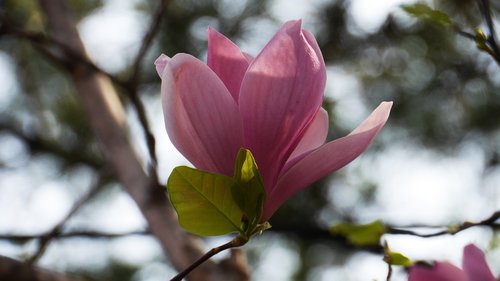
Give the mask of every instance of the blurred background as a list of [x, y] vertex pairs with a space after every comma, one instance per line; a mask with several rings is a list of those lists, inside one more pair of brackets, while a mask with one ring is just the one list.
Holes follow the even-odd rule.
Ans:
[[[171, 144], [164, 129], [160, 98], [160, 82], [152, 63], [161, 52], [171, 56], [182, 51], [206, 60], [206, 30], [210, 25], [230, 38], [245, 52], [256, 55], [284, 21], [302, 18], [304, 27], [316, 36], [327, 64], [327, 85], [324, 104], [330, 114], [330, 140], [346, 135], [383, 100], [394, 100], [393, 110], [386, 126], [366, 152], [351, 164], [314, 185], [282, 207], [271, 220], [273, 228], [244, 247], [255, 280], [386, 280], [387, 268], [377, 248], [356, 248], [328, 233], [328, 226], [342, 222], [367, 223], [378, 219], [395, 226], [442, 226], [485, 219], [500, 209], [500, 65], [488, 54], [478, 49], [474, 41], [459, 35], [454, 28], [414, 18], [402, 9], [400, 5], [415, 3], [410, 0], [241, 0], [170, 0], [160, 23], [159, 31], [143, 60], [138, 89], [155, 137], [160, 182], [164, 184], [174, 166], [189, 164]], [[0, 255], [27, 260], [38, 251], [40, 239], [12, 239], [8, 235], [40, 235], [52, 230], [91, 189], [94, 193], [63, 226], [63, 233], [88, 232], [119, 235], [115, 237], [78, 235], [55, 238], [36, 262], [42, 267], [87, 277], [91, 280], [164, 280], [175, 273], [155, 239], [148, 235], [146, 223], [134, 203], [112, 176], [102, 179], [104, 159], [67, 74], [34, 48], [31, 42], [3, 32], [0, 36], [0, 234]], [[135, 0], [69, 0], [69, 5], [78, 18], [78, 29], [90, 56], [99, 67], [118, 77], [127, 75], [157, 5], [157, 1]], [[457, 234], [430, 238], [396, 235], [383, 236], [393, 250], [403, 253], [413, 260], [448, 260], [460, 266], [463, 246], [472, 242], [484, 250], [496, 277], [500, 274], [500, 234], [487, 227], [475, 227]], [[474, 28], [489, 32], [475, 0], [435, 0], [426, 3], [447, 13], [461, 30], [474, 34]], [[44, 20], [36, 0], [2, 0], [0, 4], [1, 13], [11, 24], [28, 31], [45, 32]], [[124, 98], [135, 146], [145, 163], [149, 161], [145, 139], [136, 113]], [[206, 247], [212, 247], [227, 241], [228, 237], [206, 238]], [[400, 268], [394, 268], [393, 280], [405, 280], [407, 274]], [[500, 1], [491, 1], [492, 14], [500, 15]]]

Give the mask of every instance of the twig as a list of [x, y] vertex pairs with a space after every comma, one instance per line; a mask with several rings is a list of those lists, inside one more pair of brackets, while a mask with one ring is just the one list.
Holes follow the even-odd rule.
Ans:
[[[62, 232], [56, 234], [52, 239], [63, 239], [79, 237], [87, 238], [92, 239], [111, 239], [137, 235], [144, 236], [153, 235], [149, 230], [135, 231], [123, 233], [106, 233], [95, 231], [85, 231], [81, 230], [83, 231]], [[14, 234], [6, 234], [0, 235], [0, 240], [9, 240], [14, 241], [23, 242], [35, 239], [40, 239], [43, 237], [49, 235], [46, 233], [41, 234], [24, 235]]]
[[386, 281], [390, 281], [392, 276], [392, 265], [389, 263], [387, 263], [388, 267], [388, 271], [386, 279]]
[[153, 39], [159, 28], [161, 20], [166, 11], [168, 0], [158, 0], [158, 6], [149, 27], [142, 40], [142, 43], [138, 53], [136, 56], [132, 65], [132, 73], [127, 82], [128, 87], [124, 88], [128, 91], [130, 100], [136, 111], [137, 112], [139, 121], [144, 131], [147, 146], [151, 162], [151, 173], [156, 176], [157, 159], [155, 149], [156, 143], [155, 138], [150, 128], [145, 111], [144, 106], [138, 95], [138, 84], [142, 62], [147, 52], [151, 45]]
[[465, 38], [474, 41], [472, 42], [476, 42], [476, 36], [474, 34], [464, 31], [457, 26], [454, 26], [455, 31], [461, 36]]
[[482, 221], [475, 223], [469, 222], [465, 222], [459, 225], [440, 231], [428, 234], [422, 234], [411, 230], [403, 229], [400, 227], [391, 226], [387, 226], [386, 234], [409, 235], [416, 236], [424, 238], [428, 238], [433, 237], [445, 235], [454, 235], [469, 228], [477, 226], [489, 226], [493, 228], [500, 227], [500, 223], [495, 222], [500, 219], [500, 211], [497, 211], [488, 218]]
[[40, 237], [38, 249], [27, 261], [28, 264], [32, 264], [36, 263], [39, 259], [45, 252], [48, 246], [52, 240], [60, 234], [62, 230], [65, 223], [86, 203], [98, 193], [103, 185], [107, 180], [108, 177], [103, 175], [100, 175], [99, 179], [91, 188], [86, 195], [81, 198], [76, 202], [72, 208], [68, 213], [51, 231], [44, 235]]
[[84, 65], [90, 69], [106, 76], [112, 81], [123, 88], [127, 87], [125, 82], [114, 75], [102, 69], [96, 65], [87, 58], [83, 56], [78, 52], [63, 42], [43, 33], [28, 31], [17, 27], [12, 24], [8, 18], [0, 13], [0, 20], [1, 24], [0, 34], [10, 34], [30, 41], [36, 49], [52, 61], [66, 69], [70, 69], [75, 65]]
[[26, 144], [30, 151], [37, 153], [38, 152], [44, 152], [49, 153], [64, 160], [69, 164], [73, 164], [82, 163], [96, 169], [102, 168], [104, 164], [103, 160], [87, 153], [83, 150], [77, 148], [69, 150], [61, 147], [58, 143], [48, 140], [37, 134], [27, 134], [20, 130], [19, 126], [15, 126], [15, 121], [7, 117], [0, 116], [2, 121], [0, 123], [0, 132], [6, 132], [18, 138]]
[[66, 44], [52, 37], [42, 33], [29, 31], [15, 27], [4, 15], [0, 14], [0, 21], [2, 24], [0, 34], [11, 34], [30, 41], [34, 47], [38, 51], [50, 60], [65, 69], [71, 70], [77, 65], [84, 65], [91, 70], [102, 74], [108, 77], [114, 84], [118, 85], [129, 93], [128, 96], [138, 115], [139, 121], [144, 131], [147, 145], [152, 164], [152, 168], [150, 172], [156, 177], [156, 170], [157, 158], [155, 152], [155, 138], [149, 127], [144, 107], [137, 93], [137, 88], [140, 64], [153, 38], [159, 24], [159, 20], [163, 14], [165, 9], [165, 1], [162, 0], [160, 7], [163, 12], [157, 13], [150, 29], [146, 34], [140, 51], [136, 58], [133, 68], [134, 70], [130, 79], [125, 82], [114, 75], [102, 69], [96, 65], [87, 58]]
[[206, 253], [188, 267], [171, 279], [169, 280], [172, 281], [180, 281], [196, 268], [215, 255], [225, 250], [232, 248], [239, 247], [243, 245], [249, 240], [245, 239], [242, 239], [239, 235], [232, 240], [220, 246], [213, 248]]
[[496, 33], [491, 13], [491, 9], [489, 0], [479, 0], [478, 3], [480, 9], [483, 15], [487, 25], [489, 32], [489, 34], [487, 38], [487, 42], [492, 51], [492, 54], [491, 54], [500, 66], [500, 48], [497, 43], [496, 38]]
[[159, 29], [159, 25], [165, 13], [168, 2], [167, 0], [158, 0], [158, 7], [156, 8], [156, 12], [153, 16], [149, 27], [142, 40], [142, 43], [138, 53], [136, 56], [132, 65], [132, 73], [130, 81], [137, 81], [140, 73], [141, 64], [147, 52], [151, 45], [152, 41]]

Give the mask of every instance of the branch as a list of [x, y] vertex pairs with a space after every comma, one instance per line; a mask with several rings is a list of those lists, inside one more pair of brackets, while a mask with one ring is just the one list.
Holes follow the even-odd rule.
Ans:
[[[149, 230], [143, 230], [124, 233], [106, 233], [94, 231], [75, 231], [64, 233], [59, 232], [53, 235], [51, 239], [63, 239], [79, 237], [79, 238], [98, 239], [111, 239], [137, 235], [144, 236], [148, 236], [152, 234]], [[220, 262], [220, 267], [227, 269], [229, 272], [236, 271], [231, 273], [239, 277], [230, 280], [249, 280], [249, 274], [246, 258], [240, 249], [234, 249], [231, 253], [230, 257], [225, 259]], [[206, 253], [171, 280], [180, 280], [203, 263], [208, 261], [213, 256], [225, 250], [241, 246], [244, 244], [242, 240], [235, 239], [221, 246], [212, 249]], [[44, 234], [23, 235], [9, 234], [0, 235], [0, 240], [8, 240], [23, 243], [35, 239], [41, 239], [51, 233]], [[226, 275], [223, 280], [228, 280]], [[233, 270], [238, 267], [237, 271]]]
[[[277, 222], [273, 222], [273, 227], [265, 232], [272, 232], [290, 235], [296, 235], [309, 240], [327, 240], [345, 244], [346, 240], [340, 235], [332, 235], [328, 229], [323, 228], [310, 224], [291, 225], [285, 224], [280, 224]], [[432, 237], [450, 234], [452, 235], [472, 227], [479, 226], [486, 226], [495, 229], [500, 228], [500, 223], [495, 222], [500, 219], [500, 211], [497, 211], [485, 220], [475, 223], [465, 222], [453, 228], [455, 231], [440, 231], [430, 234], [422, 234], [407, 230], [409, 228], [447, 228], [443, 226], [415, 225], [405, 226], [388, 226], [387, 234], [397, 234], [412, 235], [422, 237]], [[124, 233], [108, 233], [95, 231], [73, 230], [74, 231], [58, 233], [53, 239], [62, 239], [78, 237], [101, 239], [106, 239], [117, 238], [134, 235], [153, 235], [149, 230], [140, 230]], [[23, 235], [15, 234], [0, 234], [0, 240], [16, 240], [22, 242], [29, 240], [40, 238], [48, 234], [42, 234]]]
[[490, 227], [494, 229], [500, 228], [500, 222], [496, 223], [500, 218], [500, 211], [497, 211], [488, 218], [482, 221], [474, 223], [472, 222], [465, 222], [458, 225], [454, 225], [443, 230], [428, 234], [422, 234], [411, 230], [403, 229], [406, 227], [387, 226], [386, 234], [409, 235], [416, 236], [424, 238], [428, 238], [433, 237], [445, 235], [454, 235], [469, 228], [477, 226], [486, 226]]
[[30, 281], [84, 281], [84, 279], [79, 278], [75, 277], [71, 277], [58, 273], [34, 267], [30, 265], [4, 256], [0, 256], [0, 280]]
[[[175, 214], [167, 201], [163, 187], [159, 184], [156, 177], [148, 176], [143, 169], [143, 165], [136, 152], [127, 133], [127, 127], [124, 109], [108, 77], [100, 72], [88, 67], [86, 63], [81, 63], [68, 70], [74, 83], [76, 91], [80, 99], [108, 161], [113, 167], [121, 184], [138, 206], [148, 223], [150, 230], [159, 241], [164, 251], [174, 266], [179, 270], [186, 268], [203, 253], [200, 239], [187, 234], [180, 228]], [[56, 40], [63, 41], [81, 57], [88, 59], [85, 49], [76, 29], [76, 21], [67, 8], [65, 0], [39, 0], [42, 10], [47, 22], [49, 30]], [[209, 261], [192, 274], [192, 280], [221, 280], [221, 276], [232, 273], [226, 269], [222, 271], [215, 263]]]
[[132, 74], [130, 80], [133, 81], [138, 81], [139, 76], [141, 68], [141, 64], [147, 52], [151, 45], [152, 41], [159, 29], [160, 24], [161, 20], [165, 14], [167, 5], [169, 1], [167, 0], [158, 0], [158, 7], [156, 8], [156, 12], [152, 18], [150, 25], [142, 40], [142, 44], [138, 53], [132, 65]]
[[2, 24], [0, 28], [0, 35], [9, 34], [29, 41], [38, 51], [49, 59], [54, 63], [60, 66], [64, 69], [70, 69], [77, 65], [84, 65], [93, 71], [100, 73], [108, 77], [114, 83], [126, 89], [127, 83], [110, 73], [102, 69], [91, 61], [86, 56], [76, 51], [68, 45], [64, 39], [60, 40], [44, 33], [29, 31], [14, 26], [6, 16], [0, 13], [0, 23]]
[[489, 0], [479, 0], [478, 2], [479, 8], [481, 11], [486, 22], [486, 24], [489, 30], [489, 34], [487, 40], [487, 42], [491, 50], [491, 54], [500, 66], [500, 48], [498, 44], [497, 45], [496, 34], [494, 24], [491, 13], [491, 9], [490, 5]]
[[211, 249], [192, 264], [174, 277], [169, 281], [180, 281], [184, 278], [191, 272], [205, 262], [215, 255], [225, 250], [232, 248], [239, 247], [245, 244], [249, 240], [243, 239], [241, 239], [238, 235], [236, 238], [220, 246]]
[[[143, 236], [148, 236], [153, 234], [148, 230], [139, 231], [135, 231], [124, 233], [105, 233], [97, 231], [83, 231], [78, 231], [64, 232], [56, 234], [53, 238], [54, 240], [73, 238], [77, 237], [81, 238], [98, 239], [110, 239], [119, 238], [138, 235]], [[0, 234], [0, 240], [9, 240], [13, 241], [24, 242], [35, 239], [40, 239], [43, 237], [48, 235], [48, 233], [43, 233], [41, 234], [22, 235], [20, 234]]]
[[63, 159], [70, 164], [82, 163], [97, 169], [101, 169], [104, 164], [101, 159], [92, 156], [80, 149], [67, 150], [57, 143], [46, 139], [35, 134], [27, 134], [21, 131], [18, 126], [15, 126], [15, 122], [7, 118], [0, 118], [0, 132], [6, 132], [18, 138], [26, 144], [30, 151], [35, 152], [44, 152], [49, 153]]
[[461, 29], [457, 26], [452, 27], [454, 28], [455, 32], [459, 35], [476, 43], [476, 36], [473, 34], [465, 31]]
[[81, 198], [76, 203], [68, 213], [51, 231], [44, 235], [40, 237], [40, 242], [37, 251], [26, 262], [30, 264], [36, 263], [39, 259], [45, 252], [47, 248], [51, 241], [61, 233], [64, 225], [80, 208], [98, 193], [103, 185], [107, 182], [109, 177], [104, 175], [107, 174], [103, 172], [99, 177], [98, 181], [92, 186], [86, 195]]
[[158, 0], [158, 6], [149, 27], [142, 40], [142, 43], [138, 53], [136, 56], [132, 65], [132, 72], [131, 76], [127, 82], [128, 87], [124, 88], [129, 92], [128, 98], [129, 97], [138, 115], [139, 120], [144, 132], [149, 154], [151, 161], [151, 167], [150, 171], [152, 175], [156, 176], [157, 159], [155, 145], [156, 147], [156, 142], [148, 122], [144, 106], [139, 97], [138, 90], [138, 85], [141, 68], [141, 64], [147, 52], [151, 45], [153, 39], [159, 28], [161, 20], [166, 11], [168, 0]]
[[138, 80], [141, 60], [142, 60], [150, 44], [159, 23], [158, 21], [164, 12], [166, 3], [159, 6], [163, 11], [156, 16], [149, 31], [146, 35], [140, 51], [136, 58], [133, 68], [133, 74], [129, 80], [124, 81], [97, 66], [84, 55], [80, 54], [64, 42], [43, 33], [28, 31], [14, 26], [4, 15], [0, 14], [0, 21], [2, 25], [0, 30], [0, 34], [10, 34], [30, 41], [39, 52], [56, 64], [65, 69], [71, 69], [78, 65], [85, 65], [91, 70], [102, 74], [108, 77], [112, 82], [128, 92], [128, 96], [138, 115], [139, 121], [144, 131], [149, 154], [152, 166], [150, 173], [156, 175], [157, 158], [155, 154], [155, 139], [150, 129], [145, 112], [144, 107], [138, 95]]

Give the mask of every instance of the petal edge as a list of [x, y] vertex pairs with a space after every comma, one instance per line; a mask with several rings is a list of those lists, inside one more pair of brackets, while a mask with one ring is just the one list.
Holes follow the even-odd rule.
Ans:
[[176, 54], [165, 67], [162, 78], [162, 100], [166, 127], [169, 138], [176, 147], [195, 167], [207, 171], [232, 176], [236, 155], [243, 142], [241, 119], [237, 105], [219, 78], [203, 63], [197, 59], [187, 54]]
[[267, 202], [264, 207], [264, 220], [269, 219], [272, 215], [286, 200], [297, 192], [319, 179], [346, 165], [358, 157], [368, 146], [385, 124], [389, 116], [390, 110], [392, 106], [392, 102], [383, 102], [352, 132], [348, 135], [330, 142], [309, 153], [282, 173], [274, 190], [268, 196]]
[[217, 74], [231, 94], [237, 104], [239, 101], [239, 94], [242, 81], [249, 64], [248, 55], [244, 54], [233, 42], [210, 26], [208, 29], [208, 44], [207, 65]]
[[326, 72], [323, 61], [318, 49], [312, 45], [302, 31], [300, 21], [292, 21], [284, 24], [256, 58], [251, 63], [242, 81], [239, 104], [244, 126], [245, 146], [251, 150], [262, 173], [264, 183], [268, 192], [275, 184], [284, 164], [298, 144], [308, 125], [321, 106], [326, 79]]

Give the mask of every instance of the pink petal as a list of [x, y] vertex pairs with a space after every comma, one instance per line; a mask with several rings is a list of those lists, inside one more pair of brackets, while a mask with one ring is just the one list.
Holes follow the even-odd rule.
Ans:
[[436, 262], [434, 266], [430, 267], [422, 265], [417, 265], [410, 268], [408, 281], [468, 281], [463, 271], [453, 265], [446, 262]]
[[373, 111], [369, 117], [365, 120], [352, 132], [347, 136], [328, 143], [311, 152], [297, 162], [287, 166], [282, 173], [276, 186], [273, 191], [269, 194], [264, 209], [264, 220], [269, 219], [282, 203], [283, 203], [292, 195], [319, 179], [341, 168], [359, 156], [364, 151], [384, 125], [388, 118], [392, 104], [392, 102], [383, 102]]
[[251, 57], [241, 52], [241, 50], [230, 40], [212, 28], [208, 28], [208, 47], [207, 64], [219, 77], [224, 83], [236, 102], [238, 102], [241, 83], [248, 66]]
[[161, 79], [164, 70], [166, 66], [170, 59], [169, 57], [163, 54], [161, 54], [155, 61], [154, 63], [156, 68], [157, 73], [160, 77]]
[[282, 167], [299, 142], [307, 127], [321, 105], [326, 77], [324, 62], [314, 39], [302, 31], [300, 21], [293, 21], [284, 24], [259, 55], [252, 61], [242, 82], [239, 105], [244, 123], [245, 147], [252, 151], [263, 177], [265, 186], [268, 190], [273, 186]]
[[478, 248], [472, 244], [468, 244], [464, 249], [463, 264], [463, 268], [465, 273], [468, 277], [468, 281], [496, 281], [496, 280], [488, 266], [486, 261], [485, 254]]
[[245, 58], [249, 64], [253, 61], [254, 57], [252, 55], [245, 52], [243, 52], [243, 54], [245, 57]]
[[329, 120], [327, 110], [320, 108], [311, 123], [308, 127], [297, 146], [288, 159], [294, 159], [294, 158], [319, 147], [324, 143], [328, 134]]
[[178, 54], [170, 59], [164, 68], [162, 78], [162, 98], [166, 128], [171, 141], [182, 154], [195, 166], [200, 169], [229, 176], [233, 176], [234, 163], [237, 153], [243, 142], [241, 119], [237, 105], [224, 85], [214, 72], [198, 59], [186, 54]]

